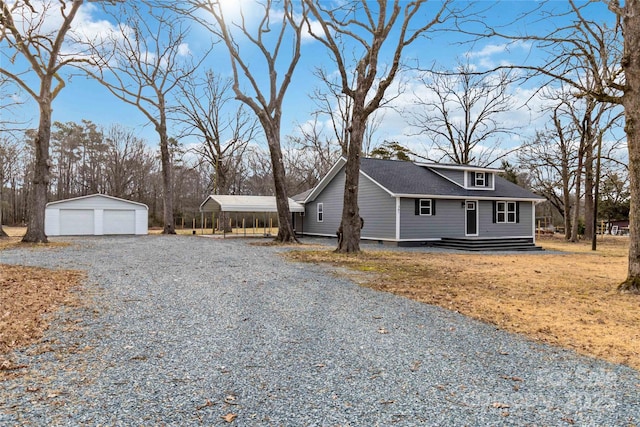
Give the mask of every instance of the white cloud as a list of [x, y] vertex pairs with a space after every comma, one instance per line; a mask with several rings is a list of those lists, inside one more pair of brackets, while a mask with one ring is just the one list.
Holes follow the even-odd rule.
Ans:
[[526, 41], [515, 41], [510, 43], [496, 44], [488, 44], [479, 50], [466, 52], [464, 56], [470, 60], [474, 60], [478, 61], [475, 65], [485, 69], [494, 68], [503, 65], [509, 65], [513, 63], [513, 57], [518, 56], [529, 51], [531, 48], [531, 43]]
[[[321, 25], [319, 21], [315, 20], [310, 20], [309, 24], [310, 25], [305, 24], [302, 31], [302, 42], [308, 42], [316, 40], [312, 34], [312, 33], [318, 36], [323, 36], [324, 33]], [[309, 30], [309, 25], [310, 27], [310, 32]]]
[[187, 56], [191, 55], [191, 51], [189, 47], [188, 43], [181, 43], [178, 47], [178, 55], [181, 56]]

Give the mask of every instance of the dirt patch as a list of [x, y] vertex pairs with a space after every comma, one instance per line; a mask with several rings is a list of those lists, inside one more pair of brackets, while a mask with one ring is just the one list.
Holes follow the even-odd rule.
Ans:
[[[599, 241], [598, 252], [590, 251], [590, 242], [571, 244], [557, 238], [547, 238], [537, 242], [546, 248], [564, 253], [507, 255], [502, 254], [450, 253], [425, 253], [390, 251], [370, 251], [355, 255], [341, 255], [328, 251], [293, 251], [285, 256], [305, 262], [327, 263], [357, 272], [356, 282], [366, 286], [446, 308], [496, 325], [505, 330], [524, 334], [534, 339], [576, 350], [580, 353], [627, 365], [640, 370], [640, 296], [617, 293], [616, 286], [626, 278], [628, 239], [611, 238]], [[363, 272], [371, 273], [363, 277]]]

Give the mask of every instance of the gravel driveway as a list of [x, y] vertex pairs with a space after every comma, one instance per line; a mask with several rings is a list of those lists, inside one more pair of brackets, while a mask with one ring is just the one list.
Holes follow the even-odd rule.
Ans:
[[640, 374], [635, 370], [576, 355], [572, 352], [535, 343], [449, 311], [360, 287], [322, 267], [288, 262], [278, 255], [282, 248], [250, 245], [247, 241], [171, 236], [76, 238], [72, 247], [44, 250], [22, 249], [0, 252], [0, 262], [87, 270], [90, 275], [83, 292], [88, 301], [86, 308], [61, 311], [44, 339], [53, 350], [30, 356], [38, 346], [17, 355], [15, 361], [29, 364], [28, 374], [0, 384], [0, 426], [11, 425], [231, 425], [221, 417], [236, 413], [232, 426], [392, 426], [581, 425], [624, 426], [640, 424]]

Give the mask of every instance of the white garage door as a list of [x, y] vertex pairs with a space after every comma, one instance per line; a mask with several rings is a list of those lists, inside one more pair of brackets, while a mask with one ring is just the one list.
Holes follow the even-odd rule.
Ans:
[[94, 211], [87, 209], [61, 209], [59, 214], [60, 228], [60, 235], [94, 235]]
[[103, 232], [105, 235], [124, 234], [135, 234], [135, 210], [104, 210], [103, 217]]

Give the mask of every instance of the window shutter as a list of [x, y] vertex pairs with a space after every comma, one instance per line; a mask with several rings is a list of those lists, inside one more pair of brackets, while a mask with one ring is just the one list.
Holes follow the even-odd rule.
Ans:
[[485, 187], [490, 187], [490, 185], [489, 181], [490, 175], [489, 173], [485, 173], [484, 176], [484, 183]]
[[434, 217], [436, 214], [436, 199], [432, 199], [431, 202], [431, 213]]
[[419, 199], [415, 199], [415, 215], [419, 215], [420, 213], [420, 201]]
[[497, 202], [495, 201], [493, 201], [493, 215], [492, 222], [495, 223], [496, 223], [497, 211]]
[[520, 202], [516, 202], [516, 223], [519, 223], [520, 221]]

